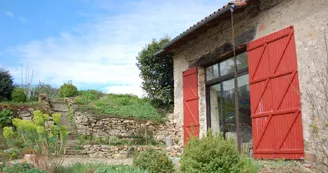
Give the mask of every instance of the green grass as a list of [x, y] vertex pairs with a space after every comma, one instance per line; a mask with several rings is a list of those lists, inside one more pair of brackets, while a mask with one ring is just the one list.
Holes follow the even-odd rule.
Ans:
[[0, 102], [0, 107], [3, 106], [7, 106], [22, 107], [35, 107], [40, 105], [40, 103], [36, 101], [24, 102], [18, 102], [6, 101], [2, 101], [4, 102]]
[[69, 166], [64, 167], [60, 167], [55, 170], [55, 173], [87, 173], [91, 172], [96, 173], [138, 173], [147, 173], [147, 171], [145, 170], [141, 170], [141, 169], [130, 166], [124, 165], [116, 165], [118, 166], [109, 165], [101, 163], [90, 163], [86, 164], [76, 163], [76, 164]]
[[85, 94], [79, 96], [74, 99], [76, 103], [80, 105], [79, 108], [82, 111], [90, 111], [96, 114], [101, 115], [105, 115], [116, 116], [126, 118], [132, 118], [144, 120], [162, 121], [163, 117], [158, 111], [158, 110], [151, 105], [150, 102], [145, 99], [141, 99], [136, 96], [130, 95], [109, 94], [105, 94], [100, 97], [91, 97], [96, 99], [90, 99], [90, 97], [84, 97]]

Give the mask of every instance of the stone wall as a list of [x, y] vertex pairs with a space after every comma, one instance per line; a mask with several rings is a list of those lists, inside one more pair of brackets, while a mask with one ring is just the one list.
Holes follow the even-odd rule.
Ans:
[[[301, 93], [305, 93], [307, 88], [315, 87], [315, 83], [311, 82], [311, 78], [318, 82], [318, 77], [316, 71], [317, 69], [322, 70], [327, 60], [327, 53], [326, 48], [324, 31], [328, 31], [328, 0], [261, 0], [261, 4], [258, 10], [249, 7], [243, 12], [234, 15], [235, 23], [235, 28], [236, 36], [241, 35], [247, 31], [255, 29], [253, 40], [260, 38], [271, 33], [285, 28], [289, 26], [294, 26], [298, 62], [300, 87]], [[226, 43], [231, 43], [231, 20], [226, 20], [221, 22], [218, 26], [209, 29], [204, 33], [174, 51], [174, 113], [178, 124], [183, 125], [183, 103], [182, 72], [188, 69], [190, 63], [193, 62], [203, 55], [216, 49]], [[306, 153], [315, 153], [316, 148], [313, 144], [312, 136], [310, 127], [311, 121], [312, 110], [304, 95], [301, 97], [302, 109], [303, 131]], [[200, 136], [206, 132], [206, 106], [204, 80], [204, 69], [199, 67], [199, 100], [200, 110], [199, 114], [200, 120]]]
[[132, 146], [134, 147], [128, 146], [118, 146], [98, 145], [84, 145], [83, 148], [85, 152], [85, 154], [92, 158], [104, 158], [121, 159], [131, 157], [134, 152], [137, 152], [144, 151], [149, 148], [152, 148], [166, 152], [169, 156], [174, 157], [181, 156], [182, 152], [182, 147], [178, 146], [168, 147], [163, 147], [143, 146]]
[[98, 137], [118, 136], [123, 137], [130, 137], [143, 135], [145, 132], [153, 135], [156, 140], [160, 141], [164, 141], [167, 136], [173, 139], [178, 139], [180, 142], [181, 135], [176, 127], [176, 123], [173, 118], [173, 115], [169, 115], [167, 123], [158, 123], [150, 121], [142, 120], [138, 120], [126, 118], [114, 117], [107, 116], [105, 115], [101, 117], [93, 114], [92, 113], [75, 111], [74, 116], [75, 121], [77, 129], [77, 133], [83, 135], [90, 135]]

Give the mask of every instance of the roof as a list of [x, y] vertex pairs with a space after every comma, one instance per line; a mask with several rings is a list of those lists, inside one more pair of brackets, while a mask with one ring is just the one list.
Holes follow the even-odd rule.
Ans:
[[211, 14], [187, 29], [169, 42], [165, 44], [161, 50], [154, 55], [158, 55], [164, 53], [162, 52], [169, 51], [175, 45], [176, 45], [191, 34], [192, 33], [200, 29], [204, 26], [213, 21], [219, 17], [221, 17], [229, 12], [229, 16], [230, 14], [230, 10], [231, 8], [236, 9], [238, 9], [246, 7], [249, 3], [250, 0], [237, 0], [233, 1], [215, 11]]

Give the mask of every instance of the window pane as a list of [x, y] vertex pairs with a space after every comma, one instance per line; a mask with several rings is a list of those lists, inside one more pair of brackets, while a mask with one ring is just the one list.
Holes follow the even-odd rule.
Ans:
[[211, 111], [210, 109], [211, 121], [211, 129], [212, 129], [214, 133], [220, 132], [220, 126], [219, 111], [218, 106], [219, 108], [219, 98], [221, 85], [219, 84], [217, 84], [210, 87], [210, 105]]
[[[210, 87], [210, 103], [211, 111], [210, 109], [211, 117], [211, 127], [214, 132], [222, 132], [226, 138], [230, 138], [237, 139], [235, 118], [234, 79], [230, 79], [217, 84]], [[239, 106], [239, 110], [241, 130], [242, 142], [249, 142], [252, 138], [251, 122], [250, 111], [250, 99], [248, 78], [248, 74], [238, 77]]]
[[[221, 62], [220, 65], [220, 75], [222, 76], [227, 74], [235, 72], [234, 71], [234, 57], [233, 57]], [[248, 67], [248, 63], [247, 52], [240, 54], [237, 55], [237, 68], [238, 70], [243, 69]]]
[[228, 59], [224, 61], [223, 60], [220, 64], [220, 75], [222, 76], [227, 74], [235, 72], [234, 71], [234, 63], [233, 58], [229, 58], [231, 59]]
[[249, 67], [248, 66], [248, 59], [247, 54], [245, 51], [244, 53], [237, 55], [237, 69], [239, 70], [245, 68]]
[[214, 64], [216, 65], [213, 65], [209, 67], [206, 68], [206, 79], [207, 81], [212, 79], [215, 78], [219, 77], [218, 66], [218, 64]]

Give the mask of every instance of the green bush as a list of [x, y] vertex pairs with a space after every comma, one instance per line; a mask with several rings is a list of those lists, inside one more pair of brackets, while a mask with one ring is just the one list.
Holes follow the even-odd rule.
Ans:
[[145, 169], [149, 171], [149, 173], [173, 173], [174, 171], [174, 166], [172, 162], [164, 152], [158, 151], [154, 149], [147, 149], [147, 150], [136, 155], [133, 160], [133, 165], [142, 169]]
[[9, 100], [13, 89], [14, 89], [14, 86], [12, 77], [9, 72], [10, 71], [3, 70], [5, 69], [0, 68], [0, 101], [2, 101]]
[[9, 160], [12, 160], [17, 159], [21, 157], [21, 152], [16, 148], [10, 148], [6, 150], [4, 150], [4, 152], [5, 154]]
[[82, 97], [90, 100], [94, 100], [98, 99], [102, 96], [104, 95], [101, 91], [93, 90], [80, 90], [78, 93], [78, 95]]
[[76, 87], [72, 84], [63, 84], [59, 89], [58, 95], [60, 96], [58, 97], [73, 97], [78, 95], [78, 91]]
[[49, 118], [50, 118], [48, 114], [43, 114], [40, 110], [35, 110], [33, 116], [33, 120], [23, 120], [16, 118], [13, 119], [12, 122], [15, 128], [9, 127], [4, 127], [3, 134], [6, 139], [8, 144], [13, 143], [18, 140], [24, 141], [24, 147], [27, 149], [31, 149], [33, 153], [42, 156], [48, 156], [53, 154], [58, 155], [63, 152], [65, 142], [67, 138], [68, 134], [67, 127], [60, 124], [61, 119], [61, 115], [57, 113], [51, 115], [55, 123], [54, 125], [48, 124]]
[[182, 173], [196, 173], [203, 172], [201, 173], [221, 172], [226, 173], [235, 172], [239, 172], [239, 167], [240, 159], [239, 154], [237, 150], [235, 142], [232, 140], [224, 140], [222, 136], [218, 135], [213, 135], [211, 131], [209, 131], [206, 137], [202, 138], [203, 139], [192, 138], [186, 147], [180, 161], [181, 165], [180, 169]]
[[14, 89], [11, 94], [11, 98], [13, 102], [26, 102], [27, 98], [26, 94], [24, 93], [24, 89], [22, 88], [14, 88]]
[[238, 153], [235, 141], [231, 139], [226, 141], [222, 136], [217, 134], [215, 136], [210, 129], [208, 133], [204, 138], [199, 139], [192, 137], [189, 142], [185, 149], [180, 161], [181, 165], [180, 169], [182, 173], [200, 173], [198, 172], [207, 173], [217, 172], [228, 173], [232, 172], [237, 173], [258, 173], [259, 166], [253, 160], [246, 157], [242, 156]]
[[0, 113], [0, 128], [7, 126], [11, 126], [12, 125], [13, 113], [13, 112], [7, 109], [3, 109]]
[[16, 163], [18, 164], [8, 165], [3, 165], [2, 170], [0, 170], [0, 172], [9, 173], [27, 173], [28, 170], [33, 169], [33, 165], [25, 163], [21, 164], [22, 163]]

